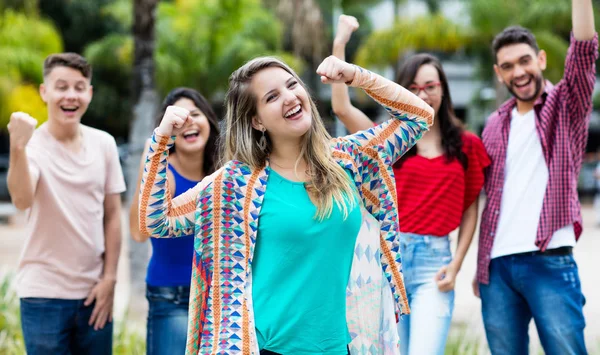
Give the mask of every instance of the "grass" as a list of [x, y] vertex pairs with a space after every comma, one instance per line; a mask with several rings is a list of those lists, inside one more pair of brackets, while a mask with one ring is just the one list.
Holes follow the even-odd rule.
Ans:
[[[19, 300], [12, 286], [13, 275], [6, 275], [0, 282], [0, 354], [7, 355], [21, 355], [26, 353], [22, 333], [20, 319]], [[123, 320], [114, 324], [113, 347], [113, 355], [142, 355], [146, 353], [145, 344], [145, 339], [141, 333], [127, 324], [127, 314]]]
[[468, 326], [461, 324], [453, 324], [448, 338], [444, 354], [447, 355], [480, 355], [489, 354], [489, 351], [485, 342], [469, 334]]

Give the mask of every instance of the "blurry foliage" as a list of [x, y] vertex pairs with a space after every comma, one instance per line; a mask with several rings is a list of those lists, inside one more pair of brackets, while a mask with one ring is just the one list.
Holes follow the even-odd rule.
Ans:
[[160, 93], [165, 94], [175, 86], [189, 86], [197, 89], [209, 98], [216, 93], [226, 90], [230, 74], [247, 61], [257, 56], [272, 55], [282, 57], [290, 66], [302, 72], [303, 66], [301, 61], [283, 51], [281, 24], [273, 14], [265, 9], [259, 0], [207, 0], [200, 2], [180, 0], [174, 3], [160, 3], [157, 20], [156, 79]]
[[[259, 0], [209, 0], [203, 1], [179, 0], [171, 2], [160, 2], [157, 12], [155, 61], [156, 65], [155, 79], [159, 94], [164, 95], [176, 86], [188, 86], [196, 89], [209, 98], [219, 94], [222, 96], [228, 85], [228, 78], [231, 73], [250, 59], [262, 55], [274, 55], [280, 57], [295, 69], [301, 72], [304, 68], [304, 62], [282, 50], [281, 24], [271, 13], [263, 8]], [[95, 77], [108, 76], [120, 84], [95, 91], [90, 111], [107, 115], [106, 119], [116, 121], [124, 129], [128, 129], [131, 105], [129, 87], [132, 75], [133, 39], [129, 33], [115, 33], [87, 45], [85, 55], [93, 65]], [[131, 0], [116, 0], [102, 9], [102, 13], [121, 22], [121, 26], [131, 26]]]
[[103, 11], [104, 7], [109, 6], [114, 3], [114, 0], [53, 0], [49, 1], [40, 1], [39, 5], [41, 14], [46, 17], [51, 19], [59, 29], [65, 44], [65, 51], [83, 53], [84, 49], [88, 43], [92, 42], [112, 33], [124, 33], [129, 31], [129, 28], [124, 26], [108, 11]]
[[399, 59], [407, 53], [414, 51], [453, 52], [457, 51], [466, 45], [469, 40], [467, 30], [439, 14], [435, 14], [398, 21], [392, 28], [373, 32], [359, 48], [356, 59], [356, 63], [361, 66], [382, 68], [390, 65], [395, 66]]
[[[4, 128], [13, 107], [24, 107], [20, 104], [6, 105], [9, 96], [22, 98], [24, 93], [33, 93], [29, 84], [38, 85], [42, 80], [41, 72], [43, 59], [49, 54], [66, 50], [83, 54], [93, 66], [94, 97], [82, 123], [105, 130], [118, 137], [126, 138], [131, 118], [131, 92], [133, 41], [130, 31], [132, 20], [132, 0], [69, 0], [39, 1], [39, 12], [42, 17], [50, 18], [53, 22], [31, 15], [38, 5], [35, 0], [0, 0], [0, 8], [4, 10], [0, 22], [0, 125]], [[227, 88], [229, 75], [248, 60], [261, 55], [277, 55], [300, 73], [306, 68], [303, 60], [283, 50], [283, 32], [281, 22], [258, 0], [175, 0], [161, 2], [158, 8], [156, 35], [156, 83], [161, 96], [177, 86], [194, 87], [210, 98], [221, 98]], [[37, 108], [25, 105], [25, 111], [37, 116]], [[39, 96], [29, 100], [37, 103]]]
[[5, 129], [11, 113], [16, 109], [26, 111], [41, 122], [46, 119], [46, 111], [38, 93], [37, 87], [42, 81], [42, 67], [43, 61], [48, 54], [62, 51], [63, 45], [60, 35], [52, 23], [38, 17], [34, 14], [19, 13], [11, 9], [5, 9], [0, 15], [0, 129]]
[[470, 0], [465, 2], [471, 21], [470, 36], [472, 41], [466, 52], [477, 58], [480, 66], [479, 71], [479, 76], [488, 80], [493, 80], [493, 69], [494, 60], [492, 56], [491, 45], [493, 38], [505, 28], [512, 25], [520, 25], [530, 29], [536, 37], [539, 47], [547, 52], [548, 65], [544, 76], [555, 83], [562, 77], [567, 49], [569, 44], [569, 34], [572, 28], [571, 19], [571, 0], [558, 0], [551, 2], [543, 0], [532, 0], [525, 2], [518, 0]]
[[19, 300], [11, 284], [13, 277], [12, 275], [8, 275], [0, 280], [0, 354], [15, 355], [25, 354], [24, 342], [21, 329], [20, 320]]
[[10, 117], [10, 113], [18, 111], [26, 112], [33, 117], [37, 119], [39, 125], [47, 120], [47, 110], [46, 105], [39, 94], [39, 88], [37, 85], [27, 84], [22, 84], [15, 87], [6, 97], [7, 103], [6, 102], [7, 114], [2, 116], [0, 121], [3, 126], [7, 124]]
[[[360, 46], [357, 61], [359, 65], [381, 67], [390, 65], [395, 67], [399, 60], [408, 53], [426, 51], [442, 54], [464, 53], [475, 59], [479, 66], [478, 76], [487, 80], [493, 80], [493, 60], [491, 52], [491, 44], [494, 37], [506, 27], [517, 24], [530, 29], [536, 36], [539, 46], [547, 52], [548, 68], [545, 72], [545, 77], [556, 83], [562, 76], [566, 53], [569, 43], [569, 34], [572, 28], [571, 19], [571, 0], [558, 0], [551, 2], [544, 0], [532, 0], [525, 2], [521, 0], [464, 0], [465, 8], [469, 21], [450, 19], [434, 11], [439, 10], [439, 0], [426, 3], [431, 13], [425, 17], [401, 19], [390, 29], [373, 32], [365, 42]], [[596, 19], [600, 18], [600, 6], [595, 5]]]

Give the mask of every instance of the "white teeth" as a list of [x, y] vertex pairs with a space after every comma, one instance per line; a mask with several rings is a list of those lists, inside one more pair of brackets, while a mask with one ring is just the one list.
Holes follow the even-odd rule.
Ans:
[[187, 131], [182, 134], [185, 137], [194, 135], [198, 135], [199, 133], [199, 131], [197, 130], [189, 130], [191, 131]]
[[299, 105], [297, 105], [297, 106], [293, 108], [286, 112], [287, 113], [283, 116], [287, 118], [297, 113], [301, 110], [301, 106]]

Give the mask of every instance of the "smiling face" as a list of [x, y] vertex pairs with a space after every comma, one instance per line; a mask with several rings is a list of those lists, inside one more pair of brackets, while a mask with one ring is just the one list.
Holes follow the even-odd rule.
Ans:
[[48, 119], [59, 124], [78, 124], [86, 111], [92, 98], [92, 87], [90, 83], [90, 79], [86, 78], [79, 70], [64, 66], [55, 66], [44, 78], [44, 83], [40, 85], [40, 94], [48, 109]]
[[273, 142], [288, 140], [299, 140], [310, 129], [312, 122], [310, 99], [307, 92], [294, 76], [283, 69], [278, 67], [268, 67], [257, 72], [252, 79], [250, 86], [251, 92], [256, 101], [256, 115], [253, 119], [252, 126], [259, 131], [266, 130]]
[[529, 45], [525, 43], [519, 43], [517, 44], [507, 45], [499, 49], [496, 55], [497, 63], [494, 67], [496, 73], [499, 80], [504, 83], [510, 92], [519, 100], [525, 102], [531, 102], [536, 100], [542, 92], [543, 86], [543, 71], [546, 67], [546, 54], [542, 49], [536, 54], [535, 50]]
[[175, 141], [176, 152], [193, 153], [203, 152], [210, 134], [210, 125], [207, 118], [204, 114], [194, 103], [190, 98], [179, 98], [173, 105], [184, 108], [190, 111], [190, 115], [193, 123], [189, 128], [178, 135]]
[[443, 91], [438, 70], [431, 64], [424, 64], [419, 67], [412, 84], [407, 88], [412, 92], [423, 100], [434, 109], [437, 115], [441, 105], [443, 95]]

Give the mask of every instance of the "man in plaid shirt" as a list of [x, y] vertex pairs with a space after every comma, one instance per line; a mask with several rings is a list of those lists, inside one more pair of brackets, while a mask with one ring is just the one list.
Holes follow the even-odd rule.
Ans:
[[492, 45], [496, 63], [494, 67], [498, 80], [504, 83], [514, 97], [502, 105], [490, 118], [483, 133], [483, 142], [493, 162], [487, 171], [485, 187], [487, 202], [481, 221], [477, 276], [474, 282], [474, 292], [481, 297], [483, 318], [488, 341], [492, 354], [528, 354], [528, 325], [533, 317], [545, 354], [587, 354], [583, 332], [585, 325], [582, 309], [585, 302], [572, 250], [583, 228], [577, 191], [577, 177], [581, 168], [587, 140], [588, 125], [592, 107], [592, 94], [595, 81], [595, 61], [598, 55], [598, 39], [595, 33], [592, 0], [572, 0], [572, 15], [573, 29], [563, 79], [554, 86], [543, 78], [543, 71], [546, 67], [546, 53], [540, 50], [532, 33], [522, 27], [509, 27], [495, 37]]

